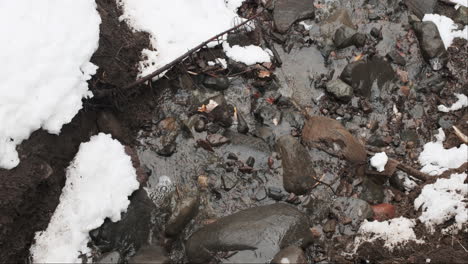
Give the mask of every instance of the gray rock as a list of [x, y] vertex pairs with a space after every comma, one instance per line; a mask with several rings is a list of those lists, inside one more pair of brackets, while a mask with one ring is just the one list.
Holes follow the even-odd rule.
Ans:
[[358, 227], [363, 220], [373, 217], [373, 211], [370, 205], [365, 201], [357, 198], [349, 197], [338, 197], [333, 203], [331, 209], [331, 213], [336, 216], [337, 219], [341, 220], [347, 218], [351, 219], [351, 225], [356, 228]]
[[198, 212], [199, 202], [199, 197], [197, 193], [195, 193], [181, 199], [172, 213], [166, 225], [165, 232], [168, 236], [174, 236], [178, 235]]
[[189, 261], [196, 263], [208, 263], [214, 254], [218, 252], [235, 251], [239, 251], [234, 255], [224, 261], [229, 263], [264, 263], [272, 259], [277, 252], [281, 249], [291, 245], [305, 246], [309, 243], [311, 238], [308, 221], [306, 216], [294, 207], [286, 204], [279, 203], [270, 205], [251, 208], [222, 218], [211, 224], [205, 226], [194, 233], [188, 240], [186, 244], [186, 251]]
[[278, 139], [276, 146], [281, 157], [283, 172], [283, 186], [286, 191], [299, 195], [305, 194], [315, 185], [316, 181], [315, 179], [316, 175], [310, 155], [303, 145], [295, 138], [289, 135], [284, 135]]
[[180, 131], [181, 127], [176, 118], [169, 117], [159, 122], [153, 133], [153, 138], [148, 141], [151, 146], [159, 155], [166, 156], [170, 156], [175, 152], [176, 148], [176, 143], [175, 141]]
[[212, 146], [217, 147], [227, 143], [229, 143], [230, 140], [227, 138], [221, 135], [217, 134], [211, 134], [207, 136], [206, 139], [210, 144]]
[[203, 81], [204, 86], [211, 89], [219, 91], [221, 91], [225, 90], [229, 87], [230, 83], [228, 78], [226, 77], [218, 77], [206, 76]]
[[115, 264], [119, 263], [120, 259], [120, 253], [117, 251], [113, 251], [103, 254], [96, 262], [96, 263], [109, 264]]
[[436, 25], [430, 21], [415, 23], [413, 26], [417, 37], [419, 41], [420, 48], [424, 59], [430, 64], [433, 70], [439, 70], [443, 68], [446, 64], [448, 60], [448, 56]]
[[290, 246], [283, 249], [279, 252], [278, 252], [270, 263], [273, 264], [282, 264], [287, 263], [302, 264], [306, 264], [307, 260], [303, 250], [299, 247], [295, 246]]
[[353, 24], [348, 12], [347, 9], [343, 8], [337, 10], [320, 25], [320, 34], [325, 37], [332, 37], [334, 33], [338, 30], [337, 29], [343, 26], [353, 29], [356, 29], [355, 25]]
[[445, 129], [447, 129], [451, 128], [454, 124], [454, 120], [449, 116], [447, 115], [443, 115], [445, 116], [441, 116], [438, 121], [439, 126]]
[[142, 248], [132, 257], [128, 260], [129, 264], [169, 264], [171, 263], [170, 259], [166, 256], [166, 251], [165, 253], [164, 249], [159, 246], [154, 245], [150, 245]]
[[367, 177], [366, 177], [362, 183], [361, 185], [362, 189], [361, 191], [360, 198], [372, 204], [379, 204], [383, 202], [385, 194], [384, 193], [384, 189], [382, 185], [371, 179]]
[[273, 18], [275, 26], [277, 31], [281, 33], [285, 33], [291, 26], [295, 22], [301, 20], [314, 18], [315, 13], [314, 0], [278, 0], [275, 2], [275, 6], [273, 14]]
[[415, 15], [421, 19], [423, 18], [425, 14], [430, 14], [434, 12], [434, 8], [437, 2], [437, 0], [405, 0], [405, 3], [408, 7]]
[[336, 47], [340, 49], [348, 47], [354, 45], [353, 42], [353, 38], [354, 36], [357, 32], [353, 29], [346, 26], [342, 26], [336, 30], [333, 40]]
[[386, 55], [389, 60], [398, 65], [399, 65], [403, 66], [406, 65], [406, 61], [397, 51], [393, 50]]
[[243, 116], [238, 110], [237, 113], [236, 111], [238, 125], [237, 126], [237, 131], [240, 133], [245, 134], [249, 132], [249, 128], [248, 125]]
[[460, 6], [454, 18], [454, 21], [461, 24], [466, 25], [468, 25], [468, 7]]
[[329, 93], [333, 94], [336, 98], [346, 102], [350, 100], [351, 99], [353, 95], [353, 91], [352, 87], [340, 80], [338, 78], [337, 80], [333, 80], [328, 82], [326, 88]]

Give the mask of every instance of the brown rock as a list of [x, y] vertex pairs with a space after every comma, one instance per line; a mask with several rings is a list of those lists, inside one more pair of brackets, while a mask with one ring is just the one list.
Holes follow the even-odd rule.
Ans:
[[365, 164], [367, 156], [365, 147], [347, 130], [343, 127], [339, 121], [330, 118], [319, 116], [311, 116], [305, 123], [302, 133], [302, 139], [304, 143], [310, 147], [316, 147], [332, 155], [344, 158], [353, 163], [354, 164]]
[[383, 203], [381, 204], [373, 205], [372, 208], [374, 212], [374, 219], [378, 220], [379, 221], [383, 221], [394, 218], [395, 216], [395, 207], [392, 205], [387, 203]]

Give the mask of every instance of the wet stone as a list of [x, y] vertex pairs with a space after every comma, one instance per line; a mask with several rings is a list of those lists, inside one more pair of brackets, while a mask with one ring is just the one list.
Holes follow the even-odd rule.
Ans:
[[371, 36], [372, 36], [377, 39], [381, 39], [382, 37], [382, 35], [381, 30], [375, 27], [373, 27], [370, 32]]
[[314, 0], [277, 0], [275, 3], [275, 7], [273, 13], [273, 18], [275, 26], [278, 32], [285, 33], [291, 26], [295, 22], [299, 20], [310, 19], [314, 18], [315, 10], [314, 4]]
[[454, 124], [454, 122], [450, 116], [445, 115], [441, 117], [440, 117], [438, 121], [439, 126], [444, 129], [448, 129], [452, 127]]
[[155, 263], [162, 264], [170, 264], [171, 260], [167, 256], [165, 250], [159, 246], [155, 245], [148, 245], [138, 250], [136, 254], [128, 260], [129, 264], [151, 264]]
[[340, 49], [348, 47], [354, 45], [353, 37], [357, 32], [353, 29], [346, 26], [342, 26], [336, 30], [333, 40], [336, 47]]
[[249, 132], [249, 128], [248, 125], [243, 116], [239, 111], [236, 112], [237, 116], [237, 120], [238, 124], [237, 127], [237, 131], [240, 133], [245, 134]]
[[206, 128], [206, 123], [204, 119], [200, 118], [195, 122], [194, 127], [195, 131], [201, 133], [199, 132], [203, 132]]
[[210, 144], [211, 146], [216, 147], [223, 145], [230, 142], [231, 141], [227, 138], [221, 135], [217, 134], [209, 134], [206, 139]]
[[329, 93], [333, 94], [336, 98], [345, 102], [347, 102], [351, 99], [353, 95], [353, 91], [351, 86], [350, 86], [344, 82], [338, 79], [337, 80], [333, 80], [328, 82], [326, 88]]
[[154, 135], [155, 138], [151, 139], [150, 142], [151, 145], [159, 155], [166, 156], [170, 156], [175, 152], [176, 146], [175, 141], [178, 135], [180, 130], [180, 126], [175, 118], [169, 117], [159, 122], [155, 130]]
[[351, 227], [357, 228], [363, 220], [373, 218], [373, 211], [370, 205], [365, 201], [357, 198], [349, 197], [338, 197], [333, 203], [331, 209], [331, 213], [339, 219], [344, 219], [348, 218], [351, 219]]
[[280, 188], [272, 186], [270, 186], [269, 188], [268, 186], [267, 193], [268, 197], [269, 197], [277, 201], [280, 201], [284, 199], [286, 195]]
[[238, 160], [238, 158], [236, 154], [232, 153], [228, 153], [227, 158], [227, 159], [234, 160]]
[[255, 163], [255, 159], [253, 157], [249, 157], [246, 162], [246, 165], [252, 167], [253, 167]]
[[386, 55], [389, 60], [398, 65], [404, 66], [405, 64], [406, 66], [406, 61], [403, 56], [400, 55], [397, 51], [393, 50]]
[[280, 249], [292, 245], [305, 246], [309, 243], [311, 238], [308, 221], [306, 216], [294, 207], [283, 203], [269, 205], [250, 208], [222, 218], [213, 223], [205, 226], [194, 233], [188, 240], [186, 244], [186, 251], [189, 261], [196, 263], [208, 263], [214, 254], [218, 252], [233, 251], [238, 251], [238, 253], [223, 261], [230, 263], [264, 263], [272, 259]]
[[423, 57], [431, 66], [432, 69], [436, 71], [442, 69], [446, 65], [448, 58], [446, 50], [436, 25], [430, 21], [415, 23], [414, 27], [419, 43]]
[[307, 193], [316, 183], [315, 177], [316, 175], [310, 155], [303, 145], [295, 138], [289, 135], [286, 135], [279, 138], [277, 142], [276, 147], [280, 155], [283, 169], [283, 185], [286, 191], [299, 195]]
[[424, 114], [424, 107], [421, 105], [418, 104], [416, 105], [411, 109], [410, 110], [409, 112], [412, 117], [417, 119], [422, 117]]
[[216, 90], [217, 91], [221, 91], [225, 90], [230, 87], [229, 86], [230, 83], [228, 78], [226, 77], [219, 77], [205, 76], [204, 80], [203, 81], [204, 86], [210, 89]]
[[223, 105], [219, 105], [210, 112], [210, 115], [214, 122], [215, 122], [221, 126], [227, 128], [231, 126], [233, 122], [234, 107], [230, 106], [231, 105], [221, 104]]
[[182, 198], [178, 203], [175, 209], [172, 213], [166, 225], [165, 232], [168, 236], [174, 236], [178, 235], [198, 212], [199, 202], [199, 195], [196, 193], [192, 193], [186, 197]]
[[336, 228], [337, 222], [335, 219], [329, 219], [323, 226], [323, 231], [326, 233], [334, 233]]
[[366, 177], [361, 185], [362, 189], [360, 196], [360, 198], [372, 204], [375, 204], [382, 203], [384, 199], [384, 191], [383, 186], [377, 183], [371, 179]]
[[304, 252], [300, 247], [294, 246], [288, 246], [277, 253], [273, 259], [270, 263], [273, 264], [283, 264], [287, 263], [302, 264], [306, 264], [307, 260]]

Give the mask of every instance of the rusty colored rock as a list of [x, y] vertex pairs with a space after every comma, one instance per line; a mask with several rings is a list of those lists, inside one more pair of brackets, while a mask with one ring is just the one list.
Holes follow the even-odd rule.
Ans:
[[391, 219], [395, 217], [395, 208], [393, 205], [386, 203], [381, 203], [383, 204], [379, 204], [371, 206], [373, 211], [374, 211], [374, 219], [378, 220], [379, 221], [383, 221]]
[[339, 121], [329, 118], [321, 116], [311, 116], [305, 123], [302, 133], [302, 139], [304, 143], [310, 147], [318, 148], [332, 155], [344, 158], [354, 164], [362, 164], [366, 163], [367, 156], [365, 147], [347, 130], [342, 125]]
[[132, 163], [132, 164], [136, 171], [138, 183], [139, 181], [140, 185], [142, 185], [146, 183], [148, 179], [148, 175], [149, 176], [141, 166], [139, 158], [137, 153], [134, 148], [133, 148], [129, 146], [125, 146], [125, 153], [130, 156]]

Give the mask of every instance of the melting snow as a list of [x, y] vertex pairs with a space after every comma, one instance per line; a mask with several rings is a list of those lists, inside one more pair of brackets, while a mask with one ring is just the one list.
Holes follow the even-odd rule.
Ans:
[[82, 107], [82, 98], [93, 96], [88, 90], [87, 82], [95, 72], [97, 67], [89, 62], [92, 55], [98, 46], [100, 18], [96, 9], [96, 4], [94, 0], [76, 0], [32, 1], [18, 0], [16, 1], [0, 1], [0, 35], [8, 38], [0, 43], [0, 124], [0, 168], [10, 169], [16, 167], [20, 161], [15, 147], [30, 136], [32, 132], [42, 128], [53, 134], [59, 134], [63, 124], [69, 123], [75, 115]]
[[385, 166], [388, 160], [388, 158], [385, 152], [380, 152], [382, 153], [376, 153], [370, 160], [371, 166], [372, 166], [378, 170], [376, 171], [382, 172], [385, 170]]
[[442, 112], [446, 112], [455, 111], [463, 108], [468, 106], [468, 98], [466, 95], [462, 94], [455, 93], [455, 95], [458, 99], [452, 106], [448, 107], [441, 105], [438, 106], [438, 110]]
[[244, 63], [247, 65], [252, 65], [258, 63], [270, 62], [271, 51], [268, 49], [264, 50], [260, 47], [253, 45], [242, 47], [238, 45], [231, 46], [226, 42], [223, 43], [223, 48], [225, 52], [228, 57], [235, 61]]
[[132, 28], [150, 33], [152, 46], [157, 50], [150, 50], [146, 49], [142, 52], [146, 59], [140, 63], [141, 76], [146, 75], [167, 64], [194, 47], [198, 45], [217, 34], [230, 28], [241, 20], [236, 13], [237, 9], [243, 1], [237, 0], [222, 1], [220, 0], [177, 0], [165, 1], [143, 0], [117, 0], [123, 8], [124, 13], [122, 17]]
[[61, 195], [59, 204], [54, 213], [48, 226], [45, 231], [36, 233], [35, 238], [36, 242], [31, 248], [31, 253], [34, 263], [82, 263], [79, 259], [79, 252], [85, 254], [91, 252], [87, 246], [90, 231], [101, 226], [105, 218], [110, 218], [113, 222], [121, 220], [121, 213], [125, 211], [129, 203], [128, 196], [140, 186], [136, 178], [136, 173], [129, 156], [125, 153], [124, 148], [117, 140], [112, 139], [110, 135], [101, 134], [91, 137], [90, 142], [82, 143], [76, 156], [67, 170], [66, 183]]
[[441, 128], [439, 130], [439, 134], [436, 136], [437, 140], [436, 142], [429, 142], [424, 145], [424, 149], [421, 153], [419, 157], [419, 161], [422, 166], [423, 164], [422, 172], [432, 175], [439, 175], [448, 169], [457, 168], [459, 167], [468, 160], [468, 146], [465, 144], [460, 145], [458, 148], [454, 147], [450, 149], [445, 149], [443, 146], [443, 142], [445, 139], [445, 134]]
[[458, 5], [468, 7], [468, 0], [449, 0], [452, 2]]
[[434, 226], [445, 222], [453, 218], [455, 219], [455, 223], [450, 227], [442, 231], [456, 231], [462, 228], [463, 224], [466, 224], [468, 220], [468, 204], [466, 201], [468, 197], [468, 184], [463, 184], [467, 176], [466, 172], [461, 174], [452, 174], [450, 179], [438, 179], [435, 183], [424, 186], [420, 195], [414, 200], [414, 206], [417, 211], [420, 207], [422, 209], [422, 213], [419, 219], [421, 222], [425, 223], [431, 232], [434, 232]]
[[424, 241], [417, 239], [413, 229], [415, 225], [415, 220], [409, 219], [401, 217], [381, 222], [377, 221], [370, 221], [365, 220], [361, 226], [358, 232], [360, 235], [356, 241], [358, 246], [363, 242], [373, 242], [378, 239], [382, 239], [385, 243], [384, 246], [391, 250], [396, 246], [401, 246], [405, 243], [410, 241], [414, 241], [418, 243], [424, 243]]
[[427, 14], [423, 17], [423, 21], [432, 21], [437, 27], [443, 42], [446, 49], [452, 45], [453, 39], [457, 37], [460, 38], [468, 39], [468, 26], [465, 26], [463, 30], [457, 30], [458, 26], [454, 22], [453, 20], [445, 16], [436, 14]]

